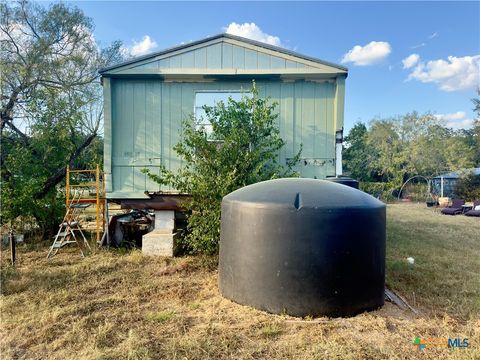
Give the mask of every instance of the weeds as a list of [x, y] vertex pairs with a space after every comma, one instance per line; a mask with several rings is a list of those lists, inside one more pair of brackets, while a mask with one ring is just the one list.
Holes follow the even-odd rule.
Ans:
[[281, 327], [276, 323], [268, 323], [261, 328], [261, 335], [264, 337], [269, 338], [273, 338], [279, 335], [282, 331]]
[[170, 311], [165, 311], [147, 313], [145, 316], [146, 320], [155, 322], [162, 323], [169, 321], [175, 318], [176, 314], [174, 311]]

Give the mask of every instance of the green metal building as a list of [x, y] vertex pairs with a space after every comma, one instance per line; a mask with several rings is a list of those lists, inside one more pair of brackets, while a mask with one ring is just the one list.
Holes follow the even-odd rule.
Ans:
[[174, 189], [162, 188], [141, 172], [144, 167], [156, 172], [161, 163], [171, 170], [181, 166], [181, 162], [172, 147], [181, 140], [181, 121], [193, 113], [197, 115], [204, 104], [210, 105], [229, 96], [236, 97], [249, 90], [254, 79], [261, 96], [268, 96], [278, 103], [278, 124], [282, 138], [286, 141], [286, 147], [278, 154], [281, 161], [292, 157], [303, 143], [302, 159], [297, 169], [303, 177], [320, 178], [341, 174], [341, 153], [338, 149], [343, 128], [345, 83], [348, 71], [345, 67], [292, 52], [288, 50], [228, 34], [222, 34], [141, 57], [101, 70], [104, 98], [104, 168], [107, 198], [115, 200], [137, 199], [136, 203], [149, 201], [155, 193], [174, 193]]

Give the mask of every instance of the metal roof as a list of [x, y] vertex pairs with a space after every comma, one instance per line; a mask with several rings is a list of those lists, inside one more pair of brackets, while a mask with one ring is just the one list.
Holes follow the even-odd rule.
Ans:
[[465, 174], [469, 173], [473, 173], [475, 175], [480, 175], [480, 168], [471, 168], [469, 169], [464, 169], [448, 173], [437, 176], [432, 179], [440, 179], [441, 177], [446, 178], [458, 178]]
[[297, 57], [306, 60], [318, 63], [324, 65], [336, 68], [340, 70], [348, 72], [348, 68], [331, 62], [308, 56], [280, 47], [271, 45], [261, 42], [238, 36], [224, 33], [213, 36], [196, 41], [169, 48], [142, 56], [136, 57], [126, 61], [107, 67], [100, 69], [98, 73], [102, 74], [110, 70], [111, 70], [155, 57], [165, 55], [169, 53], [181, 50], [217, 39], [225, 38], [239, 41], [288, 55]]

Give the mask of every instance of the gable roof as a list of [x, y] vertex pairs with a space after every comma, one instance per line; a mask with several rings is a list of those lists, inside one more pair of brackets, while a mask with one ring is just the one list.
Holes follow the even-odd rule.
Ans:
[[349, 69], [340, 65], [316, 58], [308, 56], [276, 46], [271, 45], [261, 42], [225, 33], [217, 35], [200, 40], [177, 46], [131, 59], [99, 70], [100, 74], [105, 75], [113, 71], [116, 73], [124, 68], [127, 69], [138, 64], [146, 63], [150, 60], [154, 61], [157, 58], [162, 58], [168, 56], [181, 54], [210, 43], [220, 42], [233, 43], [238, 42], [252, 46], [258, 51], [275, 52], [275, 56], [282, 57], [290, 59], [295, 58], [296, 61], [308, 63], [309, 67], [329, 68], [331, 72], [342, 73], [346, 75]]

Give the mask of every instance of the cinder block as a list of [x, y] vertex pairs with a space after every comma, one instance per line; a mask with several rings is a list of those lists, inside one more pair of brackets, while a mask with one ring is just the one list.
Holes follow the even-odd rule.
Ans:
[[173, 257], [175, 253], [175, 242], [177, 234], [168, 229], [159, 229], [151, 232], [142, 236], [142, 252], [144, 255], [157, 256], [166, 256]]
[[170, 229], [172, 233], [175, 226], [175, 211], [171, 210], [158, 210], [156, 211], [155, 212], [155, 220], [154, 227], [155, 225], [155, 230], [166, 229]]

